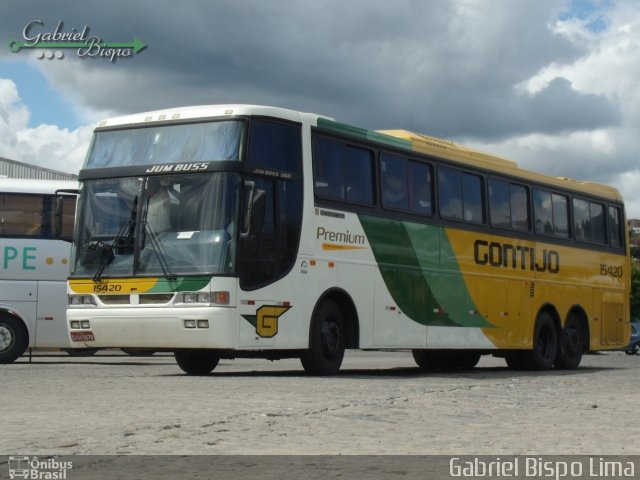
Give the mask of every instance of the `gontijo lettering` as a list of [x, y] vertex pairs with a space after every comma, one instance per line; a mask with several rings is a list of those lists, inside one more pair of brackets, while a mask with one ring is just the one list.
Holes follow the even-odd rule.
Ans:
[[554, 250], [543, 249], [541, 256], [536, 252], [536, 248], [518, 245], [504, 244], [497, 242], [490, 242], [483, 240], [476, 240], [474, 244], [474, 260], [477, 265], [489, 265], [493, 267], [500, 267], [534, 271], [541, 272], [558, 273], [560, 269], [560, 256], [558, 252]]

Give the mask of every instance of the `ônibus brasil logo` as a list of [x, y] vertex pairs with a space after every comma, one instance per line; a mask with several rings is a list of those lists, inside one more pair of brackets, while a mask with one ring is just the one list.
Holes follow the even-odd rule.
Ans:
[[16, 53], [25, 49], [35, 49], [38, 53], [38, 58], [57, 59], [65, 58], [62, 49], [74, 49], [79, 57], [102, 58], [114, 62], [120, 58], [131, 58], [147, 47], [138, 37], [129, 42], [109, 42], [96, 35], [90, 35], [89, 26], [85, 25], [80, 29], [73, 28], [69, 31], [63, 31], [64, 23], [61, 19], [53, 31], [46, 31], [45, 24], [42, 20], [33, 20], [25, 25], [22, 32], [22, 40], [9, 40], [8, 46], [10, 51]]
[[69, 461], [62, 461], [55, 458], [47, 458], [41, 461], [37, 457], [19, 456], [10, 456], [8, 460], [9, 476], [11, 480], [22, 478], [28, 480], [67, 480], [67, 471], [73, 469], [73, 462]]

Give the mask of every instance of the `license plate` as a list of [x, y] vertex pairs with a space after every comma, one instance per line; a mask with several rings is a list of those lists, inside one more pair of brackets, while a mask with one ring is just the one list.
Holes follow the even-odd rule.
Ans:
[[73, 341], [80, 342], [84, 342], [95, 341], [95, 339], [94, 335], [92, 331], [78, 331], [74, 332], [71, 332], [71, 338]]

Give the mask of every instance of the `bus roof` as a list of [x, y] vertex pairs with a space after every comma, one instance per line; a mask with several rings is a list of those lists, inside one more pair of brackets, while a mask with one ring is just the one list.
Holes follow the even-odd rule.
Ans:
[[5, 178], [0, 178], [0, 192], [9, 193], [22, 193], [45, 194], [54, 194], [56, 190], [78, 189], [78, 181], [53, 180]]
[[516, 162], [455, 143], [426, 135], [405, 130], [388, 130], [372, 131], [337, 122], [332, 118], [321, 115], [296, 111], [283, 108], [255, 105], [229, 104], [227, 105], [207, 105], [182, 107], [146, 112], [103, 120], [98, 125], [98, 129], [130, 125], [135, 126], [176, 121], [239, 116], [258, 116], [275, 117], [297, 122], [306, 122], [353, 137], [373, 141], [416, 152], [506, 174], [512, 176], [602, 197], [622, 201], [620, 193], [613, 187], [599, 183], [546, 175], [520, 168]]
[[228, 104], [230, 105], [208, 105], [180, 107], [141, 113], [103, 120], [98, 125], [98, 129], [128, 125], [139, 125], [157, 122], [166, 122], [186, 120], [192, 120], [230, 116], [258, 116], [275, 117], [297, 122], [305, 121], [315, 123], [321, 117], [330, 120], [330, 118], [315, 114], [305, 113], [287, 109], [275, 107], [252, 105]]

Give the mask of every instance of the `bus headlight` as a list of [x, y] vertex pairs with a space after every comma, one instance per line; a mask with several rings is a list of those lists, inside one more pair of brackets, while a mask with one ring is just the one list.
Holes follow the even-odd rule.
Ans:
[[228, 291], [217, 291], [212, 293], [206, 292], [200, 292], [186, 293], [182, 294], [182, 299], [183, 303], [188, 304], [223, 305], [228, 305], [230, 300], [230, 295]]
[[96, 305], [95, 300], [92, 295], [69, 295], [69, 299], [68, 303], [72, 306], [91, 305]]

